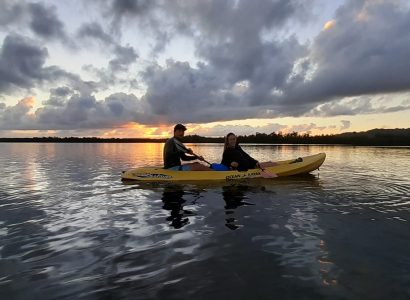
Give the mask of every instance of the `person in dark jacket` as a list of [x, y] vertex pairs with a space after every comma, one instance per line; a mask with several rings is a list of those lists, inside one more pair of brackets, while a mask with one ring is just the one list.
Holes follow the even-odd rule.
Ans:
[[[197, 162], [182, 165], [180, 160], [185, 161], [204, 160], [202, 156], [198, 156], [194, 155], [193, 151], [185, 146], [181, 141], [181, 140], [184, 135], [186, 128], [183, 124], [177, 124], [174, 128], [174, 136], [166, 141], [163, 152], [164, 168], [167, 169], [177, 170], [184, 171], [208, 171], [212, 169], [203, 165]], [[187, 153], [192, 155], [186, 155]]]
[[233, 133], [229, 133], [225, 138], [225, 142], [223, 156], [221, 164], [222, 164], [232, 169], [236, 169], [240, 171], [245, 171], [249, 169], [253, 169], [258, 168], [264, 169], [264, 168], [277, 165], [277, 163], [271, 162], [259, 162], [244, 151], [238, 144], [236, 135]]

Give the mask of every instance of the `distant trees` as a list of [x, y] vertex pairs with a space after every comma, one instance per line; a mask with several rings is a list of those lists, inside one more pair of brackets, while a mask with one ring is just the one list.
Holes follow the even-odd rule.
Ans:
[[[251, 135], [239, 136], [238, 137], [240, 143], [265, 144], [335, 144], [358, 145], [381, 146], [410, 146], [410, 128], [408, 129], [375, 129], [364, 132], [355, 132], [332, 135], [320, 135], [312, 136], [307, 133], [301, 134], [294, 132], [289, 133], [275, 132], [268, 134], [257, 132]], [[49, 142], [54, 143], [161, 143], [166, 141], [166, 138], [153, 139], [149, 138], [109, 138], [87, 137], [36, 137], [32, 138], [0, 138], [0, 142], [38, 142], [45, 143]], [[204, 137], [197, 135], [190, 135], [183, 138], [185, 143], [224, 143], [224, 137]]]

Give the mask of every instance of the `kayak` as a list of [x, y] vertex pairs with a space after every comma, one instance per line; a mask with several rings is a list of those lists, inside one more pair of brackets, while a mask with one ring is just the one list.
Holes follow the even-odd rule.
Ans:
[[266, 168], [264, 172], [261, 169], [250, 169], [246, 171], [228, 170], [230, 171], [180, 171], [165, 169], [161, 167], [142, 167], [123, 171], [121, 177], [123, 181], [149, 181], [153, 182], [174, 181], [205, 181], [214, 180], [225, 181], [255, 178], [262, 178], [265, 172], [269, 173], [273, 173], [280, 177], [306, 174], [319, 168], [323, 163], [326, 157], [326, 153], [320, 153], [318, 154], [295, 159], [275, 162], [278, 164], [276, 166]]

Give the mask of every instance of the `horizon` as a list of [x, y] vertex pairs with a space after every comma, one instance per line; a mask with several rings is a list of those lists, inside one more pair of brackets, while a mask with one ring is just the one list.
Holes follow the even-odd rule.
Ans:
[[177, 122], [188, 126], [187, 133], [208, 137], [220, 137], [231, 131], [244, 136], [254, 133], [289, 132], [307, 133], [312, 136], [409, 127], [410, 93], [410, 35], [403, 35], [403, 28], [410, 28], [410, 2], [403, 0], [392, 1], [350, 0], [316, 0], [306, 4], [297, 0], [258, 0], [257, 4], [242, 0], [233, 1], [126, 1], [120, 0], [60, 2], [51, 0], [35, 1], [26, 0], [20, 1], [4, 0], [0, 17], [0, 137], [29, 138], [38, 136], [120, 138], [165, 138], [172, 135], [172, 128]]
[[[165, 140], [173, 136], [172, 135], [167, 137], [109, 137], [87, 136], [44, 136], [22, 137], [4, 137], [0, 136], [0, 139], [53, 139], [67, 139], [71, 138], [78, 139], [130, 139], [161, 140]], [[365, 133], [376, 130], [410, 130], [410, 128], [388, 128], [390, 129], [382, 128], [374, 128], [369, 130], [363, 131], [349, 131], [341, 133], [333, 134], [328, 134], [324, 133], [315, 135], [312, 135], [308, 133], [298, 132], [292, 132], [284, 133], [280, 131], [277, 132], [265, 133], [256, 132], [248, 134], [242, 135], [236, 135], [239, 137], [244, 137], [255, 136], [259, 134], [264, 135], [273, 135], [273, 134], [286, 136], [290, 134], [295, 133], [299, 136], [307, 135], [312, 138], [316, 137], [327, 136], [337, 136], [343, 134], [361, 133]], [[222, 139], [226, 136], [205, 136], [194, 134], [190, 135], [185, 135], [184, 137], [190, 138], [194, 137], [216, 139]]]

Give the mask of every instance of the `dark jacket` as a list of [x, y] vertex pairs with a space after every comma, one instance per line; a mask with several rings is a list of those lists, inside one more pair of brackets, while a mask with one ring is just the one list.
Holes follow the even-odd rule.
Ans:
[[221, 164], [222, 164], [230, 168], [232, 162], [237, 162], [238, 164], [238, 168], [236, 168], [240, 171], [247, 171], [245, 170], [256, 168], [256, 165], [257, 161], [248, 154], [238, 145], [234, 148], [228, 148], [223, 152], [223, 156]]
[[195, 156], [189, 156], [185, 155], [186, 149], [181, 142], [175, 141], [176, 137], [174, 137], [167, 140], [164, 146], [163, 154], [164, 168], [167, 169], [176, 166], [181, 166], [181, 160], [185, 161], [189, 161], [197, 159]]

